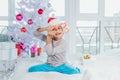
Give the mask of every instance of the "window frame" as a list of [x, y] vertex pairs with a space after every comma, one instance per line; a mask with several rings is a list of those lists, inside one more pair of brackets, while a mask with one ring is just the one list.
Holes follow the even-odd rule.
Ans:
[[[104, 30], [105, 24], [104, 26], [104, 21], [120, 21], [120, 18], [110, 17], [105, 16], [105, 0], [98, 0], [98, 12], [97, 14], [95, 13], [96, 14], [92, 13], [79, 13], [79, 0], [65, 0], [65, 16], [57, 16], [57, 18], [61, 18], [59, 19], [66, 21], [68, 25], [69, 29], [70, 27], [71, 32], [65, 37], [68, 42], [69, 46], [70, 46], [69, 50], [73, 50], [68, 52], [70, 52], [70, 54], [76, 53], [75, 50], [76, 50], [74, 45], [76, 44], [76, 39], [74, 35], [72, 35], [76, 33], [76, 24], [77, 26], [76, 22], [80, 20], [81, 21], [87, 20], [92, 21], [96, 21], [100, 22], [99, 26], [102, 26], [100, 30], [100, 52], [103, 52], [104, 50]], [[8, 23], [9, 26], [12, 22], [13, 19], [14, 21], [15, 9], [15, 0], [8, 0], [9, 6], [8, 5], [9, 9], [8, 7], [9, 11], [8, 16], [0, 16], [0, 21], [9, 21], [9, 25]]]
[[15, 9], [14, 11], [15, 7], [14, 8], [15, 4], [14, 6], [15, 1], [14, 3], [15, 0], [8, 0], [8, 16], [0, 16], [0, 21], [8, 21], [8, 25], [10, 25], [12, 20], [13, 20], [14, 17], [13, 17], [15, 13], [14, 14]]

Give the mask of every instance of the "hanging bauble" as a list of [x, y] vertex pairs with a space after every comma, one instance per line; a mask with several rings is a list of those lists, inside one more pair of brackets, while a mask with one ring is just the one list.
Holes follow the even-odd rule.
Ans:
[[36, 46], [32, 46], [30, 49], [31, 53], [36, 53], [37, 49], [37, 47]]
[[37, 50], [37, 47], [36, 46], [32, 46], [30, 49], [31, 53], [31, 57], [35, 57], [35, 54]]
[[43, 14], [44, 9], [43, 11], [43, 9], [40, 9], [38, 10], [38, 14], [41, 14], [39, 15]]
[[17, 20], [20, 21], [24, 18], [23, 17], [22, 14], [17, 14], [16, 17]]
[[22, 27], [21, 30], [21, 32], [26, 32], [27, 31], [26, 27]]
[[25, 44], [22, 42], [18, 43], [20, 44], [22, 50], [25, 50], [26, 48]]
[[29, 19], [27, 23], [30, 25], [34, 23], [33, 22], [32, 19]]
[[41, 52], [41, 48], [39, 48], [41, 47], [37, 48], [37, 55], [39, 56]]

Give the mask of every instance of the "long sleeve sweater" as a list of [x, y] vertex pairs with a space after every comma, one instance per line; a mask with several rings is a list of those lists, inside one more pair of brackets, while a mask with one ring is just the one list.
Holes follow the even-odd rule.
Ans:
[[53, 43], [52, 43], [45, 45], [45, 49], [48, 56], [47, 59], [47, 63], [51, 65], [52, 66], [58, 66], [62, 64], [66, 63], [66, 41], [63, 39], [62, 39], [58, 41], [54, 41], [53, 39]]
[[[46, 44], [44, 48], [47, 54], [47, 62], [46, 63], [50, 64], [52, 66], [58, 66], [62, 64], [67, 63], [66, 56], [67, 51], [66, 47], [67, 49], [66, 42], [64, 39], [62, 39], [58, 41], [54, 41], [53, 39], [53, 42], [49, 44]], [[42, 40], [45, 41], [46, 39], [46, 35], [43, 34], [37, 31], [36, 31], [33, 33], [36, 38], [37, 36], [37, 38]]]

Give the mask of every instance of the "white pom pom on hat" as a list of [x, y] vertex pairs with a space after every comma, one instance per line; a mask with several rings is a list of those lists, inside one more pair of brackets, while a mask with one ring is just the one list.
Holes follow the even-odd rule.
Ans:
[[56, 25], [61, 23], [63, 22], [58, 19], [51, 17], [48, 19], [48, 26]]

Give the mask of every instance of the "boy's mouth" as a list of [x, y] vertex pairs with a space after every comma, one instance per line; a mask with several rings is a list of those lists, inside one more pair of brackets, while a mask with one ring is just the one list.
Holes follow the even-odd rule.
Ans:
[[57, 33], [54, 35], [61, 35], [61, 33]]

